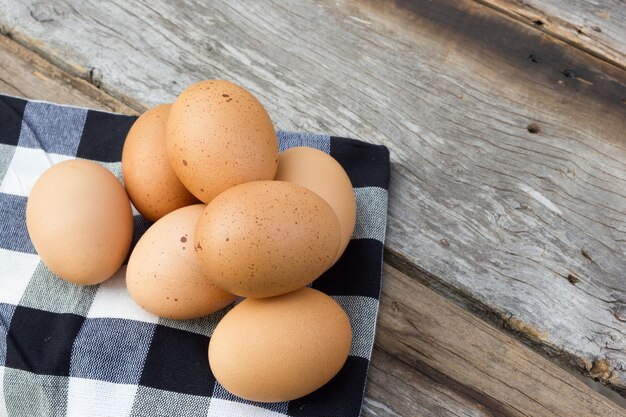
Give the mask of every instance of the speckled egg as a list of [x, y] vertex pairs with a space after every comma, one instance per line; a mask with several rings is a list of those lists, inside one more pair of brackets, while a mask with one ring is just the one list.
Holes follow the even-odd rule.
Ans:
[[218, 382], [233, 394], [252, 401], [269, 402], [288, 401], [307, 395], [330, 381], [340, 370], [347, 359], [350, 349], [352, 337], [350, 322], [345, 312], [333, 299], [321, 292], [310, 288], [303, 288], [294, 292], [275, 297], [260, 299], [246, 299], [227, 313], [216, 328], [210, 340], [208, 356], [211, 369]]
[[227, 81], [217, 80], [207, 80], [193, 85], [181, 93], [171, 108], [166, 131], [166, 140], [168, 157], [175, 172], [186, 188], [201, 200], [207, 203], [220, 193], [233, 186], [250, 181], [274, 179], [278, 160], [278, 144], [272, 121], [261, 103], [251, 94], [243, 88]]
[[196, 224], [204, 209], [205, 205], [199, 204], [178, 209], [164, 216], [148, 229], [138, 242], [130, 257], [126, 274], [126, 284], [131, 297], [143, 308], [158, 316], [177, 319], [187, 319], [203, 316], [221, 309], [234, 301], [235, 297], [212, 284], [210, 275], [203, 270], [193, 251], [193, 237]]
[[295, 147], [280, 153], [276, 180], [292, 182], [299, 184], [313, 191], [322, 197], [333, 209], [339, 220], [341, 231], [341, 241], [335, 262], [340, 258], [350, 241], [356, 222], [356, 200], [351, 181], [342, 166], [331, 156], [319, 150], [308, 147]]
[[127, 192], [133, 204], [144, 217], [153, 222], [170, 212], [182, 207], [193, 204], [200, 203], [182, 184], [171, 167], [166, 154], [165, 135], [165, 129], [171, 105], [165, 104], [154, 107], [143, 114], [134, 123], [127, 135], [122, 154], [122, 173]]
[[331, 264], [336, 256], [340, 240], [340, 229], [338, 219], [331, 207], [318, 195], [306, 188], [297, 184], [279, 181], [259, 181], [242, 184], [229, 189], [218, 196], [208, 204], [198, 222], [195, 233], [195, 250], [205, 269], [216, 285], [233, 294], [249, 297], [269, 297], [295, 290], [308, 284], [322, 274]]
[[26, 224], [32, 242], [43, 262], [58, 276], [72, 283], [90, 285], [99, 283], [109, 278], [120, 268], [128, 253], [133, 232], [133, 219], [130, 202], [122, 185], [112, 173], [97, 163], [84, 160], [69, 160], [53, 166], [43, 173], [34, 185], [29, 196], [26, 209]]

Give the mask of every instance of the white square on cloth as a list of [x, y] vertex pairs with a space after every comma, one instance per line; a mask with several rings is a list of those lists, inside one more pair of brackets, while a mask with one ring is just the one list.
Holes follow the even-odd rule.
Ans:
[[0, 263], [0, 288], [3, 288], [0, 292], [0, 303], [5, 303], [14, 305], [18, 305], [34, 272], [38, 265], [40, 260], [38, 255], [16, 252], [0, 248], [0, 259], [3, 259]]
[[69, 377], [68, 398], [66, 417], [95, 417], [126, 416], [130, 415], [133, 405], [138, 385], [134, 384], [120, 384], [97, 380]]
[[211, 399], [207, 417], [239, 417], [243, 416], [250, 417], [288, 417], [287, 415], [252, 405], [216, 398], [215, 397]]
[[75, 157], [64, 155], [50, 153], [46, 153], [41, 149], [16, 147], [15, 152], [0, 187], [0, 192], [10, 194], [22, 196], [28, 196], [34, 184], [44, 171], [56, 164], [68, 160], [76, 159]]

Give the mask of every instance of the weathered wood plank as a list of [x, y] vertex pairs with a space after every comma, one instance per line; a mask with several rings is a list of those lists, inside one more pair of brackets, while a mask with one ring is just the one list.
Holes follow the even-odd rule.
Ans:
[[582, 0], [476, 0], [536, 27], [606, 61], [626, 69], [626, 6], [623, 0], [606, 0], [600, 1]]
[[479, 417], [495, 415], [486, 406], [429, 377], [414, 367], [408, 365], [386, 352], [380, 347], [375, 347], [369, 371], [365, 397], [362, 408], [362, 417], [438, 416], [465, 416]]
[[127, 102], [150, 105], [171, 100], [185, 86], [201, 78], [224, 77], [244, 85], [262, 99], [279, 128], [331, 132], [386, 144], [391, 149], [393, 162], [387, 247], [390, 260], [418, 279], [466, 305], [505, 321], [508, 327], [541, 348], [594, 377], [622, 390], [626, 388], [626, 170], [626, 76], [621, 70], [473, 1], [415, 1], [400, 5], [350, 1], [218, 3], [112, 2], [104, 9], [95, 1], [61, 1], [51, 5], [30, 0], [8, 6], [6, 0], [0, 0], [0, 20], [3, 30], [76, 75], [95, 81], [102, 89]]
[[[623, 416], [626, 410], [595, 392], [575, 377], [504, 333], [391, 267], [386, 266], [375, 346], [385, 354], [376, 352], [375, 358], [386, 365], [388, 379], [373, 375], [374, 392], [387, 388], [387, 382], [397, 378], [403, 381], [404, 387], [390, 382], [388, 390], [391, 396], [401, 395], [395, 389], [400, 388], [414, 391], [413, 395], [426, 395], [426, 399], [417, 400], [426, 410], [391, 408], [400, 415], [454, 415], [457, 411], [455, 404], [464, 403], [465, 415], [544, 416]], [[412, 375], [403, 367], [393, 367], [398, 361], [416, 370]], [[441, 393], [433, 405], [429, 400], [434, 393]], [[426, 378], [415, 388], [411, 388], [412, 384]], [[393, 402], [393, 407], [400, 407], [400, 403]], [[423, 386], [432, 388], [422, 392]], [[430, 408], [439, 404], [441, 409]]]
[[108, 111], [128, 113], [133, 113], [134, 110], [96, 88], [92, 84], [72, 76], [52, 65], [41, 57], [4, 36], [0, 36], [0, 91], [6, 94], [57, 102], [61, 100], [65, 103]]

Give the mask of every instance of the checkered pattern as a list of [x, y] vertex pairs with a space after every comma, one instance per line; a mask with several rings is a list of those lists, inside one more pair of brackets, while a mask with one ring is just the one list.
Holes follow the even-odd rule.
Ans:
[[[121, 179], [120, 161], [123, 141], [135, 117], [126, 116], [15, 98], [0, 96], [0, 416], [185, 416], [350, 417], [359, 415], [374, 337], [381, 282], [383, 245], [385, 233], [389, 174], [389, 156], [386, 148], [348, 139], [304, 133], [278, 132], [280, 150], [305, 145], [330, 153], [346, 170], [354, 185], [357, 202], [357, 223], [353, 237], [344, 255], [335, 266], [311, 285], [331, 296], [348, 312], [354, 335], [349, 358], [340, 373], [324, 387], [301, 399], [283, 403], [254, 403], [233, 396], [215, 381], [207, 362], [207, 348], [213, 330], [227, 309], [199, 319], [179, 321], [159, 318], [141, 309], [130, 299], [125, 286], [125, 266], [110, 280], [96, 286], [77, 286], [60, 280], [40, 261], [29, 238], [25, 224], [25, 205], [32, 186], [41, 173], [54, 164], [64, 160], [79, 158], [97, 161]], [[135, 211], [135, 243], [149, 224]]]

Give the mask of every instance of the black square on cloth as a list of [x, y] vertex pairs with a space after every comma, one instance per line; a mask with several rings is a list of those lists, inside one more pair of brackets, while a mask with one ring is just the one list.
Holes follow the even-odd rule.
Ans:
[[77, 157], [105, 162], [116, 162], [121, 161], [121, 156], [124, 142], [127, 134], [137, 117], [114, 117], [110, 114], [92, 110], [89, 110], [87, 115], [80, 143], [77, 152]]
[[15, 309], [7, 335], [6, 366], [39, 374], [69, 376], [71, 354], [74, 341], [85, 319], [84, 317], [73, 314], [61, 314], [25, 307], [17, 305]]
[[[389, 182], [389, 151], [385, 146], [379, 145], [374, 145], [352, 139], [335, 137], [331, 136], [330, 143], [330, 155], [340, 163], [347, 173], [352, 183], [353, 187], [378, 187], [387, 189]], [[358, 157], [360, 163], [354, 164], [355, 157]], [[385, 166], [387, 169], [380, 169]]]
[[208, 365], [208, 350], [209, 338], [202, 335], [160, 325], [157, 324], [139, 384], [144, 386], [187, 394], [211, 397], [215, 383], [215, 379]]
[[374, 239], [351, 239], [343, 255], [332, 268], [328, 270], [312, 283], [312, 287], [329, 295], [334, 296], [344, 295], [351, 296], [365, 296], [378, 299], [380, 292], [380, 278], [382, 265], [374, 267], [371, 260], [380, 258], [383, 250], [383, 243]]
[[363, 394], [363, 390], [354, 390], [354, 381], [364, 381], [366, 377], [368, 365], [368, 360], [358, 357], [350, 356], [341, 371], [328, 383], [312, 393], [304, 397], [289, 402], [288, 413], [290, 417], [302, 417], [359, 416]]
[[0, 102], [0, 143], [8, 145], [16, 146], [19, 140], [24, 112], [27, 102], [27, 101], [20, 99], [11, 97], [3, 96]]

